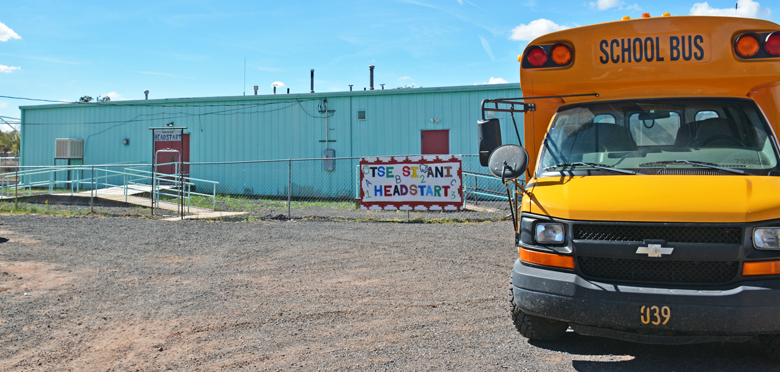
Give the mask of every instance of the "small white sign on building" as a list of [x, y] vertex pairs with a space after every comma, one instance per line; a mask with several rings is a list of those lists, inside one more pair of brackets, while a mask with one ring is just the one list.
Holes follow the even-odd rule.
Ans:
[[154, 137], [154, 141], [156, 142], [161, 141], [181, 141], [182, 139], [181, 132], [177, 131], [155, 131]]

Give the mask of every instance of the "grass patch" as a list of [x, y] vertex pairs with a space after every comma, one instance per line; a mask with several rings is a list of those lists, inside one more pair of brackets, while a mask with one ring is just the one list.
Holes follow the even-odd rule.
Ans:
[[71, 217], [79, 217], [91, 214], [89, 208], [52, 208], [48, 205], [43, 206], [25, 203], [19, 203], [18, 206], [13, 203], [5, 202], [0, 204], [0, 213], [9, 214], [34, 214], [51, 215]]
[[[238, 195], [217, 194], [216, 199], [216, 211], [243, 211], [252, 213], [265, 209], [279, 210], [287, 208], [287, 200], [251, 197]], [[290, 209], [298, 210], [313, 207], [319, 207], [335, 209], [354, 209], [355, 206], [354, 201], [305, 201], [293, 200], [290, 204]], [[210, 209], [214, 207], [212, 198], [198, 195], [193, 195], [190, 199], [190, 205], [201, 208]]]

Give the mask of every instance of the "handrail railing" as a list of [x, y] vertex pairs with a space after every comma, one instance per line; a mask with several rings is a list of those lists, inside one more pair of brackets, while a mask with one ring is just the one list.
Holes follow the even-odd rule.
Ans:
[[[122, 187], [126, 203], [130, 194], [135, 191], [142, 192], [150, 192], [156, 206], [159, 206], [160, 196], [172, 197], [178, 199], [184, 198], [187, 204], [186, 209], [189, 213], [191, 202], [191, 196], [196, 195], [212, 198], [212, 209], [216, 209], [216, 187], [220, 182], [178, 175], [156, 172], [134, 168], [143, 164], [129, 164], [129, 166], [117, 171], [106, 167], [87, 166], [83, 165], [69, 166], [29, 167], [23, 170], [12, 172], [0, 174], [0, 196], [10, 197], [11, 193], [21, 189], [23, 196], [32, 196], [34, 188], [49, 188], [48, 193], [53, 194], [60, 184], [70, 188], [71, 195], [78, 192], [82, 189], [93, 189], [97, 190], [114, 187]], [[212, 189], [210, 194], [191, 190], [196, 186], [195, 182], [210, 184]], [[63, 172], [68, 173], [68, 178], [58, 180], [57, 176]], [[177, 193], [166, 192], [170, 189], [176, 189], [183, 190]], [[85, 171], [89, 171], [89, 177], [78, 176]], [[160, 165], [178, 164], [180, 163], [165, 163]], [[71, 178], [71, 174], [78, 177]], [[114, 180], [121, 179], [121, 183]], [[171, 185], [166, 188], [166, 183]]]

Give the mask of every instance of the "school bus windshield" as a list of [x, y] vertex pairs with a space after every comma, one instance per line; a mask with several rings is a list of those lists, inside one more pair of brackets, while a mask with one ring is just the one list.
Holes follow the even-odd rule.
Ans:
[[554, 118], [543, 146], [537, 174], [566, 171], [582, 171], [588, 174], [615, 174], [613, 169], [625, 169], [644, 174], [768, 174], [778, 166], [777, 150], [768, 133], [768, 126], [755, 103], [747, 99], [703, 98], [676, 98], [586, 103], [560, 107]]

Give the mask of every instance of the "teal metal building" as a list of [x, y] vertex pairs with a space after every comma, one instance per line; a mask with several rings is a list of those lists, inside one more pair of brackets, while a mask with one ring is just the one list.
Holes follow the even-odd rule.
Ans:
[[[237, 193], [277, 194], [287, 189], [287, 181], [274, 186], [266, 180], [261, 186], [246, 179], [230, 179], [229, 172], [218, 171], [212, 166], [196, 166], [197, 163], [319, 158], [324, 156], [340, 158], [350, 157], [431, 154], [439, 153], [473, 155], [478, 153], [477, 122], [481, 117], [480, 104], [483, 99], [522, 96], [519, 84], [502, 84], [431, 88], [400, 89], [226, 97], [188, 98], [21, 106], [21, 137], [20, 166], [44, 166], [74, 164], [91, 165], [127, 163], [150, 164], [157, 149], [150, 127], [185, 127], [183, 161], [192, 163], [190, 177], [220, 181], [220, 192]], [[56, 139], [81, 139], [81, 154], [62, 157], [57, 153]], [[518, 143], [509, 114], [497, 113], [502, 123], [504, 143]], [[336, 179], [341, 172], [354, 173], [354, 168], [338, 166], [334, 169], [324, 169], [320, 163], [308, 173]], [[340, 193], [353, 193], [355, 181], [346, 176], [345, 185], [334, 186]], [[522, 115], [515, 115], [522, 136]]]

